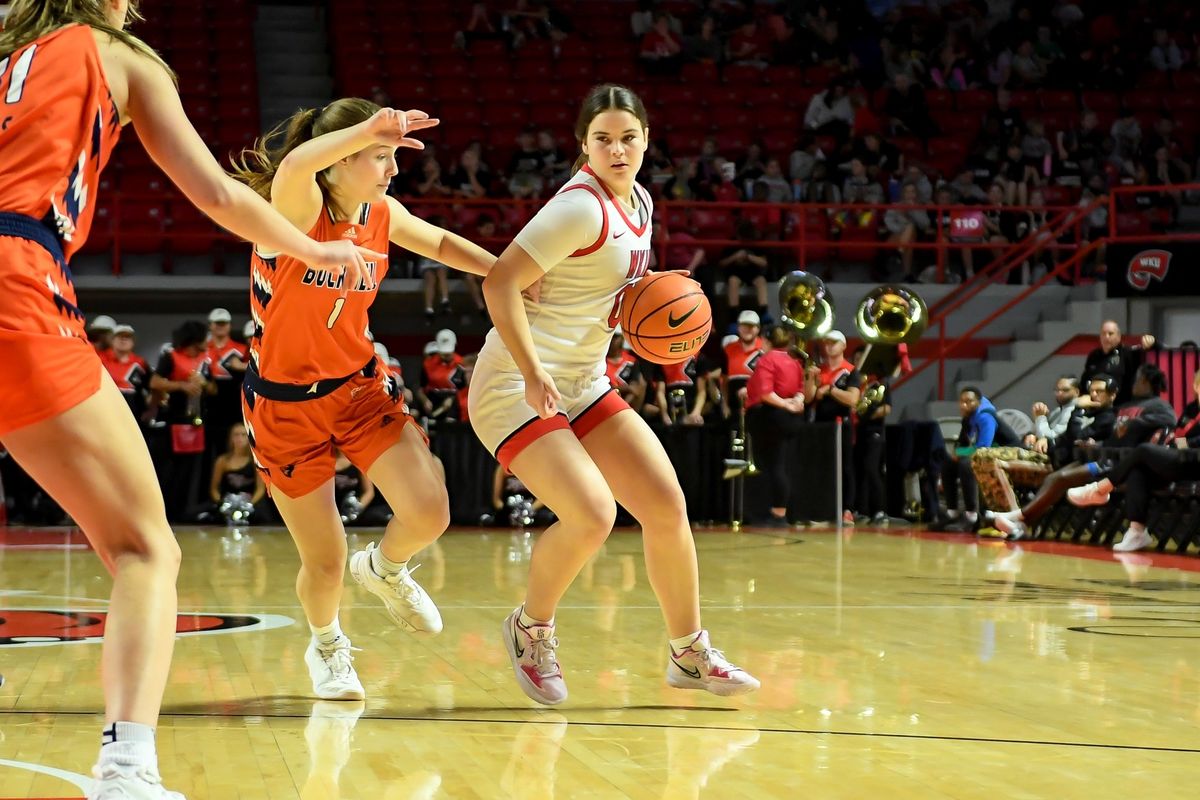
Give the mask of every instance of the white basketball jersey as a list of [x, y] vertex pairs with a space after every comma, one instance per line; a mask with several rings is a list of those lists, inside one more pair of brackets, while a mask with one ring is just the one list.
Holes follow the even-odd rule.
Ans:
[[[650, 263], [653, 207], [648, 192], [634, 184], [638, 208], [630, 209], [586, 166], [573, 176], [514, 239], [545, 270], [539, 302], [524, 301], [535, 348], [543, 367], [555, 377], [579, 377], [604, 374], [604, 359], [619, 316], [621, 296], [628, 285], [647, 271]], [[503, 369], [518, 370], [495, 328], [488, 335], [479, 358], [491, 360]]]

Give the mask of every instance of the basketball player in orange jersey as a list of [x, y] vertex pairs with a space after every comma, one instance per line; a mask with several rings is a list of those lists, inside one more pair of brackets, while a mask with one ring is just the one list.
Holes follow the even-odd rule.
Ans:
[[[252, 257], [251, 314], [257, 328], [252, 335], [242, 400], [252, 451], [302, 558], [296, 589], [313, 634], [305, 655], [315, 695], [326, 700], [362, 700], [365, 693], [352, 665], [350, 641], [341, 631], [338, 617], [347, 552], [345, 533], [334, 495], [335, 446], [372, 480], [395, 513], [380, 543], [354, 554], [349, 567], [355, 580], [381, 599], [394, 622], [412, 633], [437, 634], [443, 626], [438, 609], [410, 574], [408, 559], [443, 534], [449, 523], [448, 493], [423, 434], [403, 402], [400, 382], [376, 353], [368, 336], [368, 311], [389, 265], [384, 256], [369, 263], [369, 279], [346, 287], [336, 275], [260, 244]], [[278, 130], [283, 140], [274, 148], [270, 134], [236, 166], [236, 175], [269, 200], [296, 228], [319, 240], [348, 240], [384, 253], [390, 242], [463, 271], [485, 276], [496, 258], [466, 240], [413, 216], [385, 191], [398, 170], [395, 155], [398, 146], [422, 147], [405, 134], [438, 124], [422, 112], [385, 109], [362, 99], [341, 99], [324, 107], [298, 112]]]
[[68, 264], [85, 241], [92, 221], [99, 178], [124, 124], [133, 121], [149, 154], [200, 209], [234, 233], [359, 281], [367, 276], [366, 261], [377, 257], [348, 240], [318, 243], [303, 235], [259, 197], [225, 175], [185, 116], [170, 70], [151, 49], [123, 29], [136, 15], [136, 4], [127, 0], [12, 0], [0, 40], [0, 284], [0, 439], [21, 465], [80, 525], [112, 576], [113, 584], [101, 661], [107, 718], [91, 798], [181, 798], [161, 787], [153, 733], [169, 668], [176, 626], [176, 579], [180, 552], [168, 523], [153, 467], [134, 418], [85, 335]]
[[[574, 131], [582, 151], [572, 178], [531, 220], [495, 264], [482, 286], [494, 325], [477, 360], [469, 398], [471, 424], [486, 447], [559, 517], [539, 538], [532, 556], [525, 602], [504, 621], [503, 637], [519, 685], [532, 700], [549, 705], [563, 702], [568, 692], [557, 660], [554, 618], [559, 601], [586, 562], [598, 551], [612, 529], [618, 502], [642, 524], [648, 576], [663, 611], [670, 640], [666, 678], [668, 685], [730, 695], [754, 691], [760, 683], [711, 646], [700, 619], [697, 559], [683, 494], [665, 450], [640, 416], [613, 390], [605, 373], [605, 354], [619, 316], [621, 296], [631, 282], [645, 273], [650, 257], [652, 205], [648, 193], [634, 182], [647, 146], [648, 124], [643, 102], [625, 86], [600, 85], [587, 95]], [[541, 280], [539, 303], [523, 303], [522, 290]]]

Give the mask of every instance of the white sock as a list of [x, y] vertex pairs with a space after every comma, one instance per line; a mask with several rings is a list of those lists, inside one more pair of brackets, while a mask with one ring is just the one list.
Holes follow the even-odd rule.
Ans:
[[689, 649], [694, 642], [700, 637], [703, 631], [697, 631], [681, 637], [670, 640], [670, 645], [674, 651], [678, 652]]
[[1002, 517], [1013, 522], [1021, 522], [1024, 520], [1023, 515], [1020, 509], [1004, 512], [997, 512], [994, 516], [998, 518]]
[[529, 628], [535, 626], [553, 626], [554, 622], [553, 619], [546, 621], [537, 620], [527, 615], [523, 606], [522, 606], [518, 621], [522, 627]]
[[978, 516], [977, 512], [973, 511], [967, 511], [964, 515], [965, 520], [969, 522], [973, 523], [977, 521]]
[[1144, 533], [1146, 529], [1145, 523], [1130, 522], [1128, 531], [1140, 535]]
[[377, 547], [371, 552], [371, 567], [377, 576], [384, 578], [397, 574], [407, 565], [407, 561], [403, 562], [396, 562], [389, 559], [384, 555], [381, 548]]
[[100, 764], [109, 763], [126, 766], [148, 766], [157, 769], [157, 757], [155, 743], [155, 729], [149, 726], [131, 722], [117, 721], [102, 730], [102, 745], [99, 758]]
[[329, 624], [325, 626], [317, 626], [309, 624], [312, 632], [313, 638], [320, 647], [330, 647], [337, 643], [338, 640], [343, 637], [343, 633], [340, 627], [339, 619], [335, 616], [334, 620]]

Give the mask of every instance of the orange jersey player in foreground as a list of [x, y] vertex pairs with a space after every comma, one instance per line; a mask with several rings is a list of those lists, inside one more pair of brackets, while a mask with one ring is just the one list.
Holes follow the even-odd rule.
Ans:
[[176, 581], [180, 552], [168, 523], [152, 463], [135, 419], [86, 337], [71, 278], [70, 260], [88, 238], [99, 179], [123, 125], [132, 121], [149, 154], [197, 207], [237, 235], [360, 282], [374, 254], [349, 241], [317, 242], [305, 236], [259, 196], [225, 175], [184, 114], [171, 71], [149, 47], [123, 29], [136, 15], [136, 3], [125, 0], [13, 0], [0, 39], [0, 203], [0, 439], [26, 471], [76, 520], [111, 574], [113, 586], [101, 658], [106, 711], [101, 750], [89, 798], [181, 799], [162, 787], [153, 735], [169, 670], [176, 628]]

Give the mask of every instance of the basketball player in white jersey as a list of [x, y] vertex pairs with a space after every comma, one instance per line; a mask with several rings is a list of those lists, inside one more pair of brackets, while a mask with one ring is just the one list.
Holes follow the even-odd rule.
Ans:
[[[760, 683], [713, 648], [700, 620], [697, 558], [683, 495], [674, 470], [655, 434], [610, 386], [603, 363], [627, 286], [646, 272], [650, 257], [652, 205], [647, 192], [634, 182], [647, 146], [648, 124], [643, 102], [626, 87], [602, 84], [586, 97], [575, 131], [582, 150], [576, 173], [515, 238], [483, 282], [484, 297], [494, 324], [475, 366], [469, 398], [469, 420], [485, 446], [559, 517], [540, 537], [532, 555], [526, 601], [505, 620], [502, 634], [520, 687], [533, 700], [550, 706], [564, 701], [568, 692], [556, 658], [555, 609], [566, 590], [611, 533], [618, 501], [642, 526], [648, 576], [664, 614], [670, 640], [666, 678], [669, 685], [731, 696], [756, 690]], [[523, 301], [521, 291], [541, 280], [540, 301]]]

